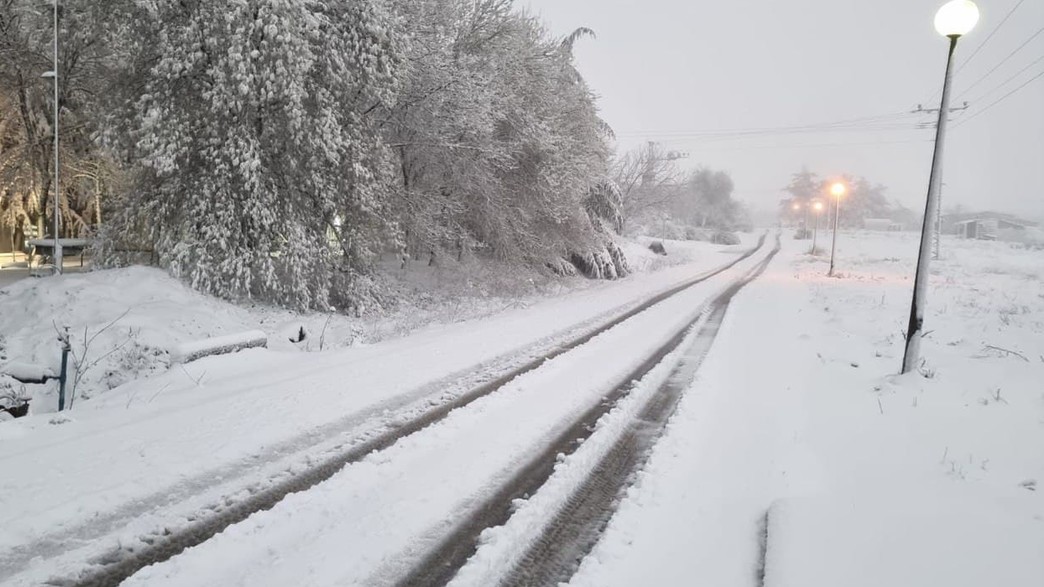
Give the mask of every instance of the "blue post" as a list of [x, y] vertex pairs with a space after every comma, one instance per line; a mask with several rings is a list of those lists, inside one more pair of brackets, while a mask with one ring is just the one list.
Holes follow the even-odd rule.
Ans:
[[58, 410], [62, 412], [65, 408], [65, 388], [67, 373], [67, 361], [70, 350], [70, 346], [67, 329], [65, 334], [60, 336], [62, 344], [62, 348], [61, 365], [59, 377], [59, 401]]

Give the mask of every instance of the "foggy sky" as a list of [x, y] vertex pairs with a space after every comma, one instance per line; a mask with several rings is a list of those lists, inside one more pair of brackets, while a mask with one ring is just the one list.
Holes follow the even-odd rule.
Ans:
[[[943, 0], [519, 0], [519, 4], [540, 15], [553, 33], [563, 35], [583, 25], [594, 30], [598, 38], [578, 41], [575, 51], [579, 69], [598, 96], [602, 117], [617, 131], [619, 147], [626, 149], [651, 139], [690, 154], [685, 167], [703, 165], [730, 171], [736, 184], [736, 196], [759, 208], [774, 208], [791, 173], [805, 166], [825, 177], [849, 172], [888, 186], [888, 197], [923, 212], [934, 131], [912, 129], [919, 122], [934, 123], [932, 116], [908, 114], [918, 104], [937, 109], [948, 42], [933, 30], [933, 16]], [[971, 60], [963, 64], [1019, 0], [978, 0], [981, 18], [976, 28], [958, 42], [952, 107], [970, 100], [970, 108], [952, 117], [944, 161], [944, 209], [958, 203], [976, 210], [997, 209], [1044, 219], [1044, 76], [978, 116], [977, 112], [1044, 70], [1043, 59], [1002, 87], [997, 86], [1044, 55], [1044, 32], [973, 88], [966, 89], [1044, 26], [1044, 0], [1026, 0]], [[806, 126], [859, 118], [847, 127], [813, 133], [767, 134], [759, 129]], [[708, 137], [707, 131], [753, 131], [746, 136]]]

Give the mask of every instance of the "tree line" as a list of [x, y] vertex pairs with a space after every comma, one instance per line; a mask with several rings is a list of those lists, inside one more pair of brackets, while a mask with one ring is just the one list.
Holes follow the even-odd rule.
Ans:
[[510, 0], [107, 0], [61, 4], [59, 24], [60, 190], [53, 189], [53, 85], [40, 74], [52, 68], [50, 6], [35, 0], [0, 0], [0, 222], [22, 233], [34, 226], [44, 235], [56, 196], [62, 212], [62, 236], [94, 236], [98, 261], [111, 266], [132, 262], [142, 254], [205, 293], [236, 299], [247, 297], [302, 308], [351, 308], [382, 301], [372, 273], [376, 259], [387, 251], [433, 263], [446, 256], [481, 255], [564, 270], [564, 259], [586, 273], [610, 277], [626, 272], [626, 263], [607, 234], [622, 227], [619, 192], [611, 180], [612, 132], [597, 114], [594, 96], [574, 66], [573, 45], [592, 32], [582, 28], [562, 39], [551, 35], [535, 17], [515, 8]]
[[740, 230], [749, 231], [753, 227], [750, 214], [746, 207], [733, 197], [735, 187], [731, 176], [725, 171], [702, 167], [686, 171], [677, 164], [686, 154], [667, 150], [659, 143], [649, 142], [622, 154], [614, 159], [611, 175], [620, 192], [621, 212], [624, 224], [629, 224], [629, 231], [663, 236], [671, 238], [693, 239], [712, 238], [714, 233]]
[[822, 203], [821, 217], [828, 227], [832, 222], [836, 207], [833, 196], [829, 192], [831, 184], [838, 181], [845, 185], [846, 191], [842, 197], [838, 220], [840, 226], [862, 228], [866, 219], [887, 219], [906, 228], [912, 228], [919, 224], [919, 215], [896, 201], [890, 201], [885, 194], [887, 189], [884, 185], [872, 182], [865, 177], [845, 174], [835, 178], [822, 178], [814, 172], [804, 168], [791, 176], [791, 180], [783, 190], [788, 196], [780, 200], [780, 215], [792, 221], [810, 223], [814, 221], [810, 207], [816, 202]]

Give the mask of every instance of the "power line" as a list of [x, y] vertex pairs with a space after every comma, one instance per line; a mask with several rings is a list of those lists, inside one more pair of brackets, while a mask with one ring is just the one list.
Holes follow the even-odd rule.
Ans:
[[[707, 141], [736, 140], [738, 139], [805, 134], [850, 133], [864, 133], [917, 130], [911, 121], [891, 120], [879, 120], [860, 124], [847, 124], [835, 123], [786, 127], [715, 130], [640, 131], [622, 131], [616, 134], [621, 137], [656, 139], [685, 139]], [[902, 117], [910, 117], [912, 113], [902, 113]]]
[[1044, 27], [1039, 29], [1015, 49], [982, 76], [962, 91], [958, 97], [962, 96], [987, 78], [1002, 65], [1026, 46], [1039, 35], [1044, 32]]
[[[886, 114], [876, 114], [868, 116], [861, 116], [854, 118], [848, 118], [826, 122], [813, 122], [806, 124], [795, 124], [791, 126], [770, 126], [739, 128], [719, 128], [719, 130], [707, 131], [691, 131], [691, 133], [735, 133], [771, 131], [783, 131], [792, 130], [792, 128], [804, 128], [830, 126], [835, 126], [839, 124], [844, 124], [900, 117], [908, 115], [908, 112], [894, 112]], [[624, 131], [619, 134], [642, 134], [642, 131]], [[662, 132], [650, 132], [653, 134], [662, 134]]]
[[658, 133], [638, 133], [631, 135], [623, 135], [631, 138], [668, 139], [688, 139], [709, 141], [728, 140], [774, 136], [782, 136], [806, 134], [864, 133], [917, 130], [917, 125], [907, 123], [905, 124], [895, 124], [849, 127], [790, 129], [779, 131], [749, 131], [726, 133], [687, 131], [664, 132]]
[[[706, 145], [707, 148], [712, 148], [716, 151], [735, 151], [758, 150], [791, 150], [807, 148], [848, 147], [885, 145], [900, 144], [919, 143], [928, 144], [932, 143], [932, 139], [908, 139], [904, 140], [867, 141], [851, 142], [843, 142], [803, 144], [769, 145], [742, 145], [724, 146], [726, 147]], [[688, 146], [693, 150], [700, 150], [699, 146]]]
[[974, 103], [979, 102], [994, 92], [1000, 89], [1018, 77], [1023, 73], [1042, 61], [1044, 61], [1044, 55], [1042, 55], [996, 86], [972, 101]]
[[1006, 15], [992, 30], [987, 36], [978, 46], [968, 58], [963, 61], [956, 71], [959, 72], [978, 54], [1019, 7], [1025, 0], [1019, 0], [1016, 3]]
[[1042, 71], [1022, 84], [995, 101], [961, 121], [962, 122], [954, 127], [956, 128], [965, 124], [979, 115], [984, 113], [991, 108], [1025, 87], [1040, 77], [1044, 76], [1044, 71]]

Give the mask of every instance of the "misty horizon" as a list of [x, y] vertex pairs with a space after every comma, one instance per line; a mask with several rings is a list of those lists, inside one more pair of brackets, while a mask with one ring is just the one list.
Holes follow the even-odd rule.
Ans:
[[[618, 0], [529, 0], [523, 3], [558, 36], [589, 26], [596, 36], [576, 43], [575, 52], [579, 70], [597, 96], [601, 114], [615, 132], [621, 154], [649, 140], [690, 155], [678, 163], [686, 168], [707, 167], [729, 171], [736, 184], [736, 197], [757, 210], [775, 209], [792, 174], [805, 167], [825, 178], [851, 173], [887, 187], [888, 198], [923, 213], [932, 153], [934, 115], [913, 110], [938, 108], [947, 42], [933, 30], [932, 19], [939, 2], [927, 0], [862, 3], [809, 0], [780, 4], [748, 1], [706, 4], [654, 0], [640, 4]], [[981, 21], [957, 46], [943, 181], [943, 208], [1006, 212], [1044, 220], [1044, 166], [1044, 83], [1036, 79], [1044, 49], [1044, 3], [1012, 2], [980, 2]]]

